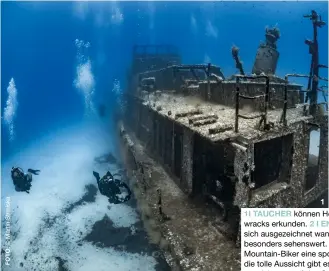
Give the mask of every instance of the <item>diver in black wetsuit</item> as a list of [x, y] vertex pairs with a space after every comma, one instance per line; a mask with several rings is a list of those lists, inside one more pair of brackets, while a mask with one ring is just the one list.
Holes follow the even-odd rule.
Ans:
[[24, 172], [21, 168], [17, 167], [12, 167], [11, 173], [11, 177], [13, 181], [13, 183], [17, 192], [24, 192], [29, 193], [32, 185], [31, 183], [32, 181], [32, 174], [37, 175], [39, 174], [40, 170], [38, 170], [28, 169], [28, 173], [24, 173]]
[[[113, 204], [117, 204], [126, 202], [127, 201], [131, 198], [131, 191], [127, 184], [117, 179], [114, 179], [114, 176], [108, 171], [101, 179], [99, 173], [93, 171], [93, 175], [94, 175], [97, 181], [98, 187], [100, 191], [101, 194], [108, 197], [108, 201]], [[122, 194], [120, 187], [124, 187], [127, 191], [128, 195], [123, 198], [119, 196]]]

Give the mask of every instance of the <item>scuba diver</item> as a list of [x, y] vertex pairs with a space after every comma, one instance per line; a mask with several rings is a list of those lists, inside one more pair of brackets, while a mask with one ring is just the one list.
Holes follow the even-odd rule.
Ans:
[[12, 167], [11, 173], [11, 177], [13, 181], [13, 183], [17, 192], [24, 192], [29, 193], [32, 185], [31, 183], [32, 181], [32, 174], [37, 175], [39, 175], [40, 170], [27, 169], [28, 173], [24, 173], [24, 172], [21, 168], [17, 167]]
[[[114, 175], [113, 175], [108, 171], [101, 179], [99, 173], [93, 171], [93, 175], [94, 175], [97, 181], [98, 187], [100, 191], [101, 194], [108, 197], [109, 204], [110, 203], [117, 204], [126, 202], [127, 201], [131, 198], [131, 191], [127, 184], [117, 179], [114, 179]], [[119, 197], [122, 193], [120, 189], [120, 187], [124, 187], [127, 191], [128, 195], [124, 197]]]

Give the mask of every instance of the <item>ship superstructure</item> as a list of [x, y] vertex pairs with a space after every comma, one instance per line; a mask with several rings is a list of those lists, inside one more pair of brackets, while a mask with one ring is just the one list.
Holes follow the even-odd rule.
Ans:
[[[221, 222], [218, 227], [236, 237], [237, 244], [239, 244], [239, 211], [245, 207], [307, 207], [328, 192], [328, 116], [325, 108], [326, 102], [318, 103], [318, 95], [323, 93], [326, 87], [318, 84], [328, 80], [319, 76], [319, 68], [328, 68], [319, 63], [318, 54], [317, 33], [314, 29], [314, 41], [305, 41], [309, 46], [312, 59], [310, 75], [288, 74], [282, 79], [275, 75], [279, 54], [276, 43], [281, 35], [277, 27], [265, 29], [266, 42], [259, 46], [251, 75], [246, 75], [238, 55], [238, 48], [232, 48], [232, 55], [240, 74], [226, 77], [220, 67], [211, 64], [197, 65], [182, 65], [177, 49], [171, 46], [140, 46], [134, 48], [130, 80], [126, 94], [127, 112], [123, 122], [125, 132], [134, 134], [152, 158], [158, 162], [182, 191], [191, 198], [205, 197], [212, 200], [221, 210]], [[319, 154], [310, 153], [311, 144], [310, 139], [313, 132], [318, 136]], [[289, 82], [293, 77], [310, 79], [306, 89], [300, 85]], [[324, 24], [313, 10], [309, 17], [316, 29]], [[236, 227], [231, 227], [232, 223], [237, 223]]]

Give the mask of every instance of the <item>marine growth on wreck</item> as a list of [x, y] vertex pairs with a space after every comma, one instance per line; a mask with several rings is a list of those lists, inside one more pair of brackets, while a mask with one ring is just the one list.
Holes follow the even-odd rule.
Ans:
[[[317, 31], [325, 24], [316, 12], [312, 11], [310, 15], [304, 16], [313, 25], [314, 31], [313, 41], [306, 40], [311, 55], [310, 74], [289, 73], [283, 78], [276, 76], [276, 69], [279, 62], [279, 52], [280, 30], [276, 27], [265, 29], [265, 42], [261, 42], [258, 48], [251, 73], [247, 73], [242, 61], [243, 47], [232, 46], [231, 53], [233, 58], [232, 63], [238, 70], [238, 74], [227, 76], [219, 66], [211, 63], [187, 65], [182, 63], [177, 49], [173, 46], [156, 45], [136, 46], [133, 49], [131, 70], [125, 97], [129, 110], [128, 114], [121, 116], [121, 136], [125, 138], [130, 154], [134, 161], [134, 171], [139, 173], [139, 181], [144, 180], [146, 166], [139, 162], [138, 153], [133, 145], [138, 146], [162, 168], [179, 189], [194, 202], [202, 202], [201, 207], [204, 211], [215, 207], [216, 211], [215, 218], [210, 218], [216, 229], [233, 239], [238, 246], [240, 241], [240, 209], [246, 207], [311, 207], [328, 191], [328, 126], [327, 103], [318, 103], [318, 95], [325, 93], [319, 86], [319, 82], [329, 81], [319, 76], [319, 68], [328, 68], [320, 62], [318, 52]], [[319, 135], [319, 143], [321, 147], [317, 156], [309, 153], [311, 135], [316, 131]], [[292, 78], [304, 78], [309, 80], [307, 87], [291, 82]], [[160, 186], [161, 180], [149, 177], [149, 187]], [[144, 195], [151, 194], [144, 185]], [[159, 200], [161, 206], [165, 206], [167, 202]], [[177, 208], [184, 208], [177, 204]]]

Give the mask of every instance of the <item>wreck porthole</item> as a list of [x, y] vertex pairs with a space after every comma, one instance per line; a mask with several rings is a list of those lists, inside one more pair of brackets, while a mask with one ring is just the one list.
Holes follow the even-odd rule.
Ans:
[[313, 130], [310, 132], [309, 143], [309, 148], [308, 159], [305, 182], [305, 190], [306, 192], [312, 189], [316, 184], [318, 179], [319, 161], [319, 157], [320, 135], [320, 129], [315, 129], [317, 130]]

